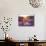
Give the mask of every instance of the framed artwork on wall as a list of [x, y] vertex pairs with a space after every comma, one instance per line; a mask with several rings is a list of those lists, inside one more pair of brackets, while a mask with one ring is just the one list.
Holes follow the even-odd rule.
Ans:
[[18, 16], [18, 25], [21, 26], [34, 26], [34, 16]]

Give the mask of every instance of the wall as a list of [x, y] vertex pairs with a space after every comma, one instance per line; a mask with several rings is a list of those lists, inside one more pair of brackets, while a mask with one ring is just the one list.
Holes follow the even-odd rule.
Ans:
[[[40, 7], [40, 8], [34, 8], [30, 6], [29, 1], [28, 0], [0, 0], [0, 16], [4, 17], [3, 16], [6, 16], [6, 17], [13, 17], [13, 22], [12, 22], [12, 25], [10, 31], [7, 32], [10, 34], [10, 37], [12, 37], [13, 36], [14, 37], [14, 40], [16, 38], [16, 40], [26, 40], [29, 39], [29, 37], [32, 37], [35, 34], [37, 35], [37, 37], [39, 40], [44, 40], [45, 39], [44, 33], [46, 32], [44, 30], [46, 29], [44, 27], [45, 26], [45, 21], [44, 20], [45, 20], [45, 15], [46, 15], [46, 8], [45, 8], [45, 5], [43, 5], [43, 7]], [[35, 16], [35, 26], [34, 27], [20, 27], [18, 26], [18, 17], [19, 15], [34, 15]], [[2, 36], [0, 36], [0, 39], [2, 39], [2, 38], [4, 39]], [[1, 34], [3, 32], [1, 31], [1, 33], [0, 34], [3, 35]], [[11, 36], [11, 35], [13, 35]]]
[[45, 17], [45, 21], [44, 19], [45, 23], [44, 26], [45, 24], [44, 28], [45, 26], [44, 31], [44, 37], [46, 40], [46, 35], [45, 37], [46, 33], [46, 15]]
[[[44, 39], [44, 16], [37, 15], [39, 16], [35, 15], [35, 26], [33, 27], [19, 27], [17, 21], [18, 23], [17, 18], [16, 16], [13, 20], [12, 30], [11, 28], [12, 32], [10, 31], [14, 37], [14, 34], [16, 38], [21, 40], [25, 39], [26, 40], [30, 37], [32, 37], [35, 33], [37, 36], [37, 38], [41, 40]], [[14, 21], [15, 21], [15, 22], [14, 23]], [[14, 32], [13, 33], [13, 31], [14, 31]]]

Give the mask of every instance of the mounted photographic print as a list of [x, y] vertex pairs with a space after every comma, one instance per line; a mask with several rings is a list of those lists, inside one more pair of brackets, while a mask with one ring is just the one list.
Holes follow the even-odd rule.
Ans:
[[34, 16], [19, 16], [18, 19], [18, 25], [21, 26], [34, 26]]

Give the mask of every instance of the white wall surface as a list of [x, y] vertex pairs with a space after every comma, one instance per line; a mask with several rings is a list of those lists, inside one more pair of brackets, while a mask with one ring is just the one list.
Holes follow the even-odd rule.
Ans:
[[[13, 17], [13, 20], [12, 25], [10, 31], [7, 32], [10, 34], [11, 38], [13, 35], [14, 39], [16, 38], [16, 40], [26, 40], [30, 37], [32, 37], [35, 33], [37, 35], [37, 39], [41, 40], [45, 40], [45, 36], [44, 35], [46, 34], [45, 31], [45, 27], [44, 29], [45, 25], [45, 20], [46, 10], [45, 6], [46, 8], [45, 4], [44, 6], [39, 8], [35, 8], [31, 7], [28, 0], [0, 0], [0, 16], [4, 17], [3, 16], [9, 17]], [[19, 27], [18, 24], [18, 16], [20, 15], [34, 15], [35, 17], [35, 26], [33, 27]], [[0, 31], [0, 36], [1, 35], [0, 37], [0, 39], [4, 39], [4, 38], [3, 36], [2, 38], [3, 35], [2, 34], [2, 31]], [[12, 35], [12, 36], [11, 36], [11, 35]]]

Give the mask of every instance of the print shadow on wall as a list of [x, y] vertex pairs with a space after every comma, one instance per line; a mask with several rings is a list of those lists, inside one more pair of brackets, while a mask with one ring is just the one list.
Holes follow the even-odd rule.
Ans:
[[18, 25], [21, 26], [34, 26], [34, 16], [19, 16], [18, 19]]

